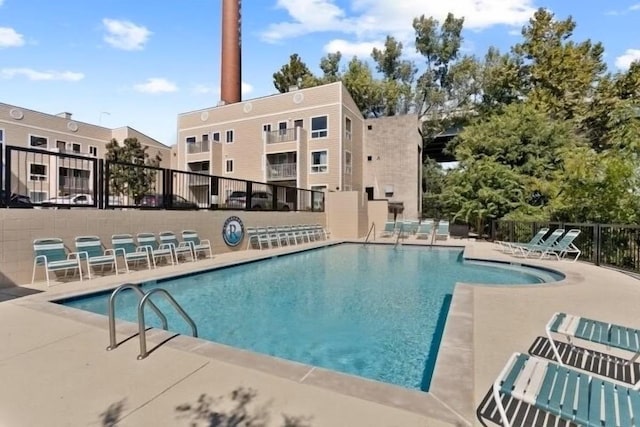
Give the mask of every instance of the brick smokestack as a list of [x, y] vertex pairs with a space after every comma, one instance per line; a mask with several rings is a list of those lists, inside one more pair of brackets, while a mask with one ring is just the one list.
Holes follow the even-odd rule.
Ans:
[[222, 0], [222, 27], [221, 50], [221, 100], [228, 104], [241, 102], [241, 0]]

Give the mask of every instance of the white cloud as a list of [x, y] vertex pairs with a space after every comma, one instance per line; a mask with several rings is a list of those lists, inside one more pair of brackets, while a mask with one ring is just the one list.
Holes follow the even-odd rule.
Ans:
[[443, 20], [450, 11], [456, 16], [465, 18], [465, 29], [481, 30], [499, 24], [517, 26], [524, 24], [534, 13], [534, 0], [452, 0], [445, 2], [426, 2], [422, 0], [350, 0], [348, 11], [337, 6], [334, 0], [277, 0], [277, 7], [286, 10], [291, 17], [289, 21], [271, 24], [261, 37], [266, 41], [273, 42], [317, 32], [336, 32], [355, 36], [359, 42], [370, 42], [385, 35], [390, 34], [403, 41], [409, 41], [413, 37], [412, 20], [422, 14]]
[[361, 58], [370, 56], [374, 47], [380, 49], [384, 46], [384, 42], [352, 42], [342, 39], [334, 39], [324, 46], [324, 51], [328, 53], [340, 52], [344, 57], [349, 58], [356, 56]]
[[640, 11], [640, 3], [636, 3], [638, 4], [635, 4], [629, 7], [629, 10], [632, 11]]
[[627, 49], [624, 54], [616, 58], [615, 64], [618, 69], [624, 70], [628, 69], [632, 63], [636, 61], [640, 61], [640, 49]]
[[162, 78], [149, 78], [146, 82], [134, 85], [134, 90], [143, 93], [153, 94], [177, 92], [178, 88], [176, 84], [166, 79]]
[[4, 79], [11, 79], [19, 76], [23, 76], [32, 81], [71, 81], [73, 82], [82, 80], [85, 74], [81, 73], [68, 71], [39, 71], [27, 68], [5, 68], [0, 70], [0, 77]]
[[128, 21], [108, 19], [106, 18], [102, 21], [107, 33], [104, 37], [104, 40], [110, 45], [115, 48], [125, 50], [140, 50], [142, 49], [152, 33], [146, 27], [137, 25]]
[[251, 84], [244, 82], [242, 82], [241, 85], [241, 92], [243, 95], [247, 95], [253, 92], [254, 88]]
[[[13, 28], [4, 27], [0, 27], [0, 48], [12, 47], [16, 47], [23, 46], [25, 42], [22, 34], [17, 33]], [[2, 0], [0, 0], [0, 5], [1, 3]]]

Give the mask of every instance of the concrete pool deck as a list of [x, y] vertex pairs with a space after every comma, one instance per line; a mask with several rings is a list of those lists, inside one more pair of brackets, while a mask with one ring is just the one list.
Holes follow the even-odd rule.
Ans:
[[[71, 295], [111, 288], [125, 282], [136, 282], [286, 253], [287, 248], [215, 255], [213, 259], [122, 275], [56, 285], [47, 289], [45, 284], [0, 289], [0, 373], [0, 426], [65, 425], [133, 426], [148, 425], [221, 425], [232, 416], [245, 416], [256, 424], [269, 426], [415, 426], [476, 425], [475, 410], [509, 356], [515, 351], [526, 352], [536, 338], [544, 333], [544, 325], [555, 311], [564, 311], [636, 327], [640, 325], [633, 315], [640, 303], [640, 282], [625, 274], [579, 262], [523, 260], [500, 253], [494, 244], [469, 240], [449, 240], [437, 244], [465, 246], [465, 257], [545, 266], [563, 272], [567, 279], [557, 284], [510, 287], [458, 285], [455, 290], [430, 392], [424, 393], [378, 383], [203, 341], [156, 330], [147, 332], [151, 354], [143, 361], [135, 360], [138, 353], [137, 328], [130, 323], [118, 322], [118, 341], [126, 340], [114, 351], [104, 351], [108, 343], [107, 323], [104, 317], [64, 307], [48, 301]], [[30, 293], [32, 289], [44, 292], [19, 298], [13, 297]], [[306, 244], [306, 249], [324, 244]]]

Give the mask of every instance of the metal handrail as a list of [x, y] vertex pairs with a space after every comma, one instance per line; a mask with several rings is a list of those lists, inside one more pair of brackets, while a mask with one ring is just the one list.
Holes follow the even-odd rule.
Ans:
[[192, 330], [192, 336], [197, 337], [198, 335], [196, 326], [192, 318], [188, 315], [171, 295], [169, 292], [161, 288], [154, 288], [146, 293], [141, 299], [138, 305], [138, 319], [140, 343], [140, 353], [137, 358], [139, 360], [146, 358], [148, 354], [146, 347], [146, 332], [144, 312], [144, 305], [148, 302], [150, 297], [155, 293], [159, 293], [165, 296], [168, 300], [183, 318], [190, 326]]
[[374, 241], [375, 239], [375, 222], [372, 222], [372, 225], [369, 230], [366, 237], [365, 241], [363, 245], [365, 245], [368, 243], [371, 232], [373, 231], [374, 235]]
[[397, 246], [402, 235], [403, 235], [403, 230], [404, 224], [405, 223], [401, 222], [397, 237], [394, 245], [394, 249], [396, 249]]
[[[118, 294], [127, 289], [134, 290], [138, 295], [140, 299], [143, 299], [146, 294], [136, 285], [129, 283], [120, 286], [113, 291], [109, 299], [108, 306], [109, 333], [110, 339], [110, 344], [107, 348], [108, 351], [115, 349], [117, 346], [115, 328], [115, 299]], [[166, 318], [155, 304], [151, 303], [151, 307], [161, 320], [163, 329], [168, 330], [168, 325]]]

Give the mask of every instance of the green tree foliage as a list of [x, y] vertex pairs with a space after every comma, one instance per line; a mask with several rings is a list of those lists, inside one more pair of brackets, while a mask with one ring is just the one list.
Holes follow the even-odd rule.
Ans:
[[297, 53], [295, 53], [290, 56], [289, 63], [282, 66], [280, 70], [273, 74], [274, 87], [281, 93], [289, 92], [291, 87], [296, 86], [303, 88], [316, 86], [322, 83], [313, 75], [313, 74]]
[[377, 65], [377, 71], [382, 74], [383, 78], [382, 84], [384, 99], [384, 115], [391, 116], [399, 113], [406, 114], [412, 108], [412, 96], [413, 92], [412, 85], [417, 71], [412, 61], [402, 59], [403, 49], [403, 44], [391, 36], [387, 36], [383, 50], [374, 48], [372, 52], [372, 57]]
[[106, 160], [112, 162], [109, 169], [109, 182], [111, 194], [117, 196], [127, 196], [133, 199], [137, 205], [145, 194], [152, 194], [156, 192], [156, 184], [158, 177], [157, 171], [153, 169], [148, 169], [141, 166], [157, 167], [160, 165], [161, 157], [159, 152], [152, 158], [148, 152], [148, 147], [141, 144], [137, 138], [126, 138], [121, 146], [116, 139], [112, 139], [106, 146], [107, 151], [105, 155]]
[[427, 158], [424, 163], [422, 173], [423, 207], [423, 216], [426, 218], [436, 218], [440, 217], [441, 207], [441, 198], [440, 196], [445, 186], [446, 174], [441, 165], [431, 159]]
[[367, 63], [353, 56], [342, 76], [342, 81], [345, 86], [360, 109], [361, 113], [366, 117], [377, 117], [383, 114], [384, 108], [384, 98], [383, 89], [379, 81], [374, 78], [371, 69]]
[[340, 63], [343, 55], [339, 51], [334, 53], [330, 53], [321, 59], [320, 67], [324, 74], [321, 79], [323, 84], [332, 83], [336, 82], [341, 80]]

